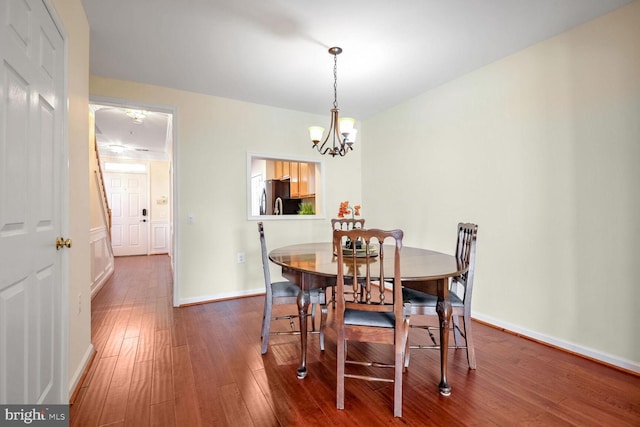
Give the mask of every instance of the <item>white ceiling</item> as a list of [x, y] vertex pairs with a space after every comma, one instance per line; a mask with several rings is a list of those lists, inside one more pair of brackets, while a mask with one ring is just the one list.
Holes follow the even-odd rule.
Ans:
[[140, 110], [135, 111], [144, 111], [144, 118], [136, 121], [127, 114], [131, 109], [113, 105], [106, 105], [94, 104], [91, 108], [95, 111], [96, 133], [96, 139], [101, 157], [107, 157], [148, 160], [170, 160], [171, 145], [172, 141], [171, 124], [172, 119], [171, 115], [163, 112]]
[[344, 51], [338, 58], [338, 101], [341, 114], [363, 120], [427, 90], [622, 6], [632, 0], [369, 0], [322, 0], [82, 0], [91, 28], [91, 74], [168, 87], [301, 111], [328, 115], [333, 101], [333, 58], [326, 49], [339, 45]]

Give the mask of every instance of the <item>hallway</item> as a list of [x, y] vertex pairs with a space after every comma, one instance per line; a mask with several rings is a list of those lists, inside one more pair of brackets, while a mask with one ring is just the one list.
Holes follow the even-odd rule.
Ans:
[[174, 408], [166, 404], [173, 385], [171, 379], [172, 339], [176, 337], [171, 300], [171, 273], [168, 255], [117, 257], [114, 274], [92, 301], [92, 339], [96, 355], [71, 408], [71, 426], [84, 426], [107, 425], [127, 419], [126, 425], [148, 425], [151, 417], [163, 419], [169, 411], [172, 419]]

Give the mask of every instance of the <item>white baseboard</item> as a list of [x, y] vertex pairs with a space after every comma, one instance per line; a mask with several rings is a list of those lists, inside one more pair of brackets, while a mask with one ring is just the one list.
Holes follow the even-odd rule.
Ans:
[[490, 316], [474, 312], [472, 312], [472, 318], [506, 330], [550, 345], [556, 347], [596, 360], [633, 372], [640, 374], [640, 363], [609, 354], [605, 353], [601, 351], [586, 347], [551, 336], [527, 329], [517, 325], [501, 321]]
[[82, 359], [80, 365], [76, 369], [70, 381], [69, 386], [68, 395], [68, 399], [71, 399], [75, 391], [87, 368], [89, 363], [94, 355], [95, 351], [94, 347], [92, 343], [90, 343]]
[[198, 297], [188, 298], [179, 298], [179, 306], [196, 304], [201, 303], [214, 302], [219, 300], [223, 300], [236, 298], [256, 295], [265, 293], [264, 287], [256, 289], [238, 292], [229, 292], [210, 295]]
[[90, 298], [93, 299], [103, 286], [106, 283], [113, 273], [115, 267], [113, 263], [111, 263], [104, 272], [99, 281], [92, 284], [91, 289]]

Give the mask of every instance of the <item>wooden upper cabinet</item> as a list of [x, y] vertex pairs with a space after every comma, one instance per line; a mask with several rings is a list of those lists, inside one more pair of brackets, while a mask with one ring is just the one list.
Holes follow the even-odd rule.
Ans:
[[[298, 169], [297, 182], [296, 184], [298, 197], [302, 198], [315, 197], [315, 166], [316, 165], [304, 162], [298, 162]], [[292, 181], [293, 184], [293, 178]]]
[[277, 179], [285, 179], [289, 178], [290, 174], [290, 163], [292, 162], [286, 161], [278, 160], [273, 163], [275, 164], [274, 171], [274, 178]]
[[296, 162], [289, 162], [290, 189], [290, 198], [300, 198], [302, 193], [301, 193], [299, 184], [300, 178], [300, 164], [302, 163]]
[[315, 197], [316, 193], [317, 186], [316, 185], [316, 164], [312, 163], [308, 165], [308, 187], [309, 195]]
[[310, 194], [309, 187], [309, 163], [300, 162], [299, 165], [299, 191], [302, 196], [306, 196]]
[[277, 178], [276, 171], [276, 163], [278, 162], [270, 161], [266, 161], [265, 163], [265, 167], [266, 179], [268, 180], [275, 179]]
[[283, 161], [279, 160], [273, 162], [274, 166], [274, 170], [273, 179], [281, 179], [283, 174]]

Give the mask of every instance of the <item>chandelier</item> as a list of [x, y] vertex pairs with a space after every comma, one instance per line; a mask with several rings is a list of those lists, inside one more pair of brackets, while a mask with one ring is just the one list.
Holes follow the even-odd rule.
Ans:
[[329, 131], [320, 145], [324, 132], [324, 128], [317, 126], [309, 127], [310, 137], [313, 143], [312, 147], [317, 149], [323, 155], [328, 154], [334, 157], [337, 155], [341, 156], [345, 156], [349, 150], [353, 150], [353, 143], [355, 142], [357, 131], [354, 127], [355, 119], [346, 117], [340, 119], [337, 98], [337, 57], [343, 50], [339, 47], [332, 47], [327, 51], [334, 56], [334, 98], [333, 107], [331, 110], [331, 121]]
[[147, 114], [147, 112], [143, 110], [139, 110], [127, 109], [125, 112], [127, 116], [133, 119], [133, 123], [138, 124], [142, 124]]

